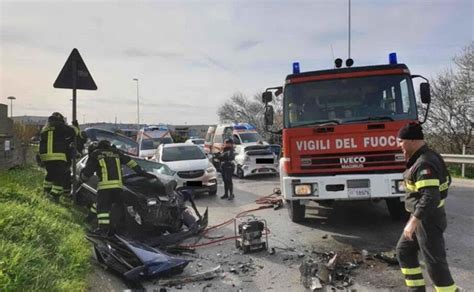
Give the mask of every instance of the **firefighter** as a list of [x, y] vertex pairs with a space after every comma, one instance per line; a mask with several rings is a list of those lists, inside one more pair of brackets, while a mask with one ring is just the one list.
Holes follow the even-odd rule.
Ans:
[[58, 201], [63, 192], [63, 187], [65, 183], [67, 170], [67, 158], [69, 151], [69, 143], [74, 137], [75, 133], [74, 129], [66, 125], [63, 115], [58, 112], [54, 112], [48, 119], [47, 123], [42, 129], [40, 135], [40, 145], [39, 149], [40, 159], [47, 171], [43, 184], [43, 188], [46, 194], [50, 194], [54, 201]]
[[425, 143], [421, 125], [417, 123], [410, 123], [401, 128], [398, 134], [398, 143], [407, 160], [407, 169], [404, 174], [406, 191], [405, 200], [405, 208], [410, 214], [410, 218], [404, 229], [397, 246], [397, 257], [409, 291], [425, 291], [425, 284], [418, 258], [418, 250], [422, 254], [425, 260], [428, 273], [434, 284], [436, 291], [457, 291], [447, 263], [443, 233], [447, 226], [446, 214], [444, 207], [451, 179], [443, 160], [439, 154], [429, 148]]
[[92, 206], [97, 212], [98, 227], [97, 232], [102, 235], [110, 235], [114, 232], [110, 228], [110, 212], [113, 203], [120, 202], [123, 183], [122, 184], [121, 164], [125, 164], [134, 170], [137, 174], [149, 175], [140, 168], [136, 161], [125, 155], [114, 147], [106, 140], [102, 140], [97, 144], [97, 149], [90, 153], [85, 167], [80, 175], [81, 180], [85, 181], [95, 173], [97, 173], [99, 180], [97, 191], [97, 202], [96, 206]]
[[[66, 195], [71, 193], [72, 182], [71, 169], [72, 165], [72, 161], [73, 157], [77, 157], [79, 154], [79, 149], [80, 143], [84, 143], [84, 140], [82, 136], [82, 132], [80, 130], [77, 120], [73, 120], [71, 128], [75, 131], [75, 135], [66, 141], [69, 146], [69, 150], [66, 154], [67, 164], [66, 171], [64, 176], [63, 185], [63, 191]], [[83, 144], [81, 148], [84, 148]]]
[[224, 142], [224, 147], [223, 152], [217, 154], [217, 159], [221, 162], [220, 166], [222, 177], [224, 184], [224, 195], [220, 198], [222, 199], [234, 200], [233, 185], [232, 179], [235, 166], [234, 163], [235, 156], [234, 151], [234, 147], [232, 138], [227, 138]]

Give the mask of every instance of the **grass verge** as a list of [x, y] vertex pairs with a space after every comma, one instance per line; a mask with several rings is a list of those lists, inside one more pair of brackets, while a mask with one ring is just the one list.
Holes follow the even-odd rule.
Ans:
[[82, 224], [82, 214], [72, 206], [71, 202], [52, 203], [42, 193], [41, 187], [44, 174], [41, 170], [33, 167], [0, 172], [0, 291], [85, 291], [87, 287], [87, 275], [90, 269], [90, 245], [84, 238], [85, 230]]

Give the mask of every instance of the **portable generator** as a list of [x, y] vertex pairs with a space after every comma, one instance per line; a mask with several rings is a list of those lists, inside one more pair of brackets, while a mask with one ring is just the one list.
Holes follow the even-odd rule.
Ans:
[[[236, 248], [243, 250], [244, 254], [249, 252], [256, 251], [264, 250], [268, 249], [268, 232], [263, 232], [267, 230], [267, 224], [266, 220], [262, 219], [258, 219], [251, 215], [241, 217], [234, 219], [234, 229], [236, 240], [235, 242]], [[263, 240], [263, 235], [265, 235], [265, 239]]]

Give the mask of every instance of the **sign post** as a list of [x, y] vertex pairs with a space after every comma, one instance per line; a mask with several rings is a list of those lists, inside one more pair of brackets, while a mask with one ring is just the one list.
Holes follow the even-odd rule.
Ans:
[[[88, 90], [97, 90], [97, 87], [78, 50], [74, 48], [68, 58], [57, 78], [53, 85], [54, 88], [72, 89], [72, 121], [74, 124], [77, 120], [77, 95], [76, 93], [77, 89]], [[72, 166], [72, 193], [75, 200], [76, 198], [76, 152], [77, 134], [74, 137], [74, 142], [72, 146]]]

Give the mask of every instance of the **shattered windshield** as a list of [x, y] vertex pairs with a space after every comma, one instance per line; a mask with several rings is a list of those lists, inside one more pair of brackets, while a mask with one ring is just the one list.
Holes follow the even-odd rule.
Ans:
[[[167, 165], [153, 161], [149, 160], [139, 159], [134, 159], [141, 168], [146, 171], [151, 173], [172, 176], [174, 175], [174, 171], [170, 169]], [[125, 165], [122, 165], [123, 176], [124, 175], [131, 174], [135, 173], [135, 171]]]
[[411, 80], [408, 75], [387, 75], [356, 78], [315, 81], [311, 82], [291, 84], [285, 87], [284, 104], [284, 120], [285, 128], [327, 124], [336, 124], [358, 122], [370, 120], [377, 120], [386, 121], [408, 119], [416, 119], [417, 116], [415, 98]]

